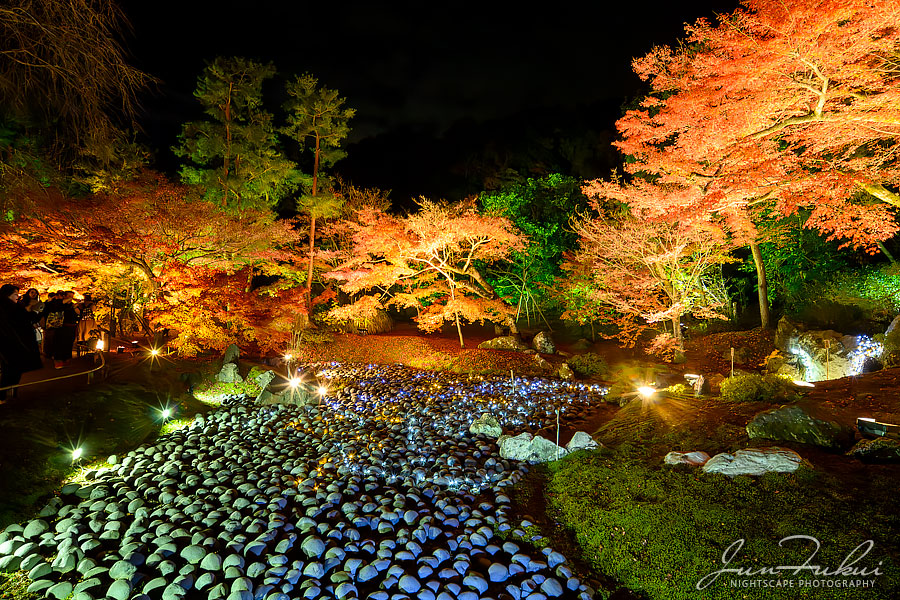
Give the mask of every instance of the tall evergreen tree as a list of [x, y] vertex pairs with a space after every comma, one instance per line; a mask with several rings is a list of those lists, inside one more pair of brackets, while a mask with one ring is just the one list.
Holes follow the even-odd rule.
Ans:
[[330, 166], [345, 155], [340, 145], [350, 131], [349, 120], [356, 114], [354, 109], [344, 107], [345, 99], [339, 96], [336, 90], [320, 87], [316, 78], [308, 73], [289, 81], [286, 90], [290, 98], [284, 106], [288, 111], [287, 124], [283, 132], [313, 153], [312, 182], [309, 192], [298, 200], [297, 208], [310, 216], [308, 277], [307, 282], [307, 301], [311, 307], [311, 295], [313, 273], [316, 223], [317, 218], [327, 218], [336, 215], [341, 207], [333, 192], [319, 193], [320, 168]]
[[194, 95], [201, 102], [208, 119], [186, 123], [179, 138], [180, 142], [174, 150], [177, 156], [187, 159], [180, 172], [183, 182], [204, 186], [207, 198], [233, 209], [264, 206], [271, 207], [298, 186], [301, 176], [294, 163], [283, 156], [279, 150], [272, 115], [263, 108], [262, 87], [264, 81], [275, 75], [275, 68], [270, 64], [264, 65], [241, 57], [227, 58], [220, 57], [209, 63], [200, 77]]

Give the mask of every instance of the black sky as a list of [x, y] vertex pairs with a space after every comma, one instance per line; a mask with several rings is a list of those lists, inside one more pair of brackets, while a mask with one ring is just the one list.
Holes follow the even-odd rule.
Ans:
[[[369, 154], [382, 138], [387, 154], [407, 136], [410, 144], [438, 138], [455, 124], [494, 121], [513, 123], [529, 114], [559, 115], [561, 121], [579, 111], [600, 107], [597, 117], [611, 130], [620, 103], [639, 92], [639, 82], [630, 70], [630, 60], [658, 44], [672, 44], [683, 30], [683, 22], [736, 8], [737, 0], [596, 2], [544, 2], [529, 10], [520, 2], [319, 2], [143, 0], [122, 2], [135, 30], [129, 47], [138, 66], [164, 80], [158, 94], [147, 101], [146, 129], [155, 145], [172, 145], [180, 123], [195, 109], [191, 94], [205, 62], [217, 56], [244, 56], [272, 63], [286, 76], [310, 71], [326, 86], [338, 89], [357, 111], [350, 143], [366, 142]], [[361, 182], [397, 188], [386, 174], [383, 181]]]

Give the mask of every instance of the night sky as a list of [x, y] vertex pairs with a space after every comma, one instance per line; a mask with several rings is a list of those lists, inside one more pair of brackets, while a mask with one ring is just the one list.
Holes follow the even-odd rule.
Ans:
[[[737, 1], [592, 3], [543, 3], [538, 10], [524, 10], [521, 2], [450, 3], [311, 2], [158, 0], [122, 2], [135, 31], [128, 45], [137, 66], [164, 80], [156, 94], [145, 99], [146, 114], [143, 123], [151, 144], [159, 149], [159, 166], [170, 171], [176, 166], [169, 150], [182, 122], [200, 113], [191, 94], [205, 62], [217, 56], [243, 56], [275, 64], [284, 77], [309, 71], [328, 87], [337, 88], [357, 112], [345, 159], [336, 169], [357, 184], [393, 189], [393, 196], [463, 194], [466, 190], [447, 172], [461, 161], [484, 148], [529, 143], [529, 136], [565, 135], [590, 129], [610, 136], [622, 103], [640, 93], [640, 81], [630, 72], [630, 60], [658, 44], [672, 44], [682, 32], [682, 23], [736, 8]], [[583, 176], [602, 176], [616, 161], [605, 148], [602, 156], [576, 170]], [[277, 84], [271, 96], [277, 104]]]

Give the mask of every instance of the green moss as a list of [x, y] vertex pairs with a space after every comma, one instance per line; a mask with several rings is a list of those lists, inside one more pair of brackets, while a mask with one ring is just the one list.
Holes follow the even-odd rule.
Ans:
[[[803, 469], [794, 474], [769, 474], [758, 478], [707, 476], [698, 471], [664, 468], [660, 460], [642, 453], [639, 446], [626, 446], [607, 458], [598, 453], [580, 453], [549, 466], [548, 496], [552, 513], [575, 533], [585, 559], [597, 570], [652, 600], [702, 598], [714, 600], [743, 597], [724, 577], [700, 593], [694, 586], [707, 574], [722, 567], [722, 552], [738, 539], [747, 540], [733, 566], [754, 568], [791, 564], [809, 554], [797, 544], [778, 545], [783, 537], [800, 534], [814, 536], [823, 543], [815, 563], [836, 567], [850, 551], [867, 539], [875, 540], [875, 548], [867, 564], [871, 569], [883, 560], [877, 588], [864, 591], [867, 599], [892, 599], [891, 585], [900, 577], [897, 542], [894, 533], [900, 519], [894, 514], [892, 486], [887, 482], [872, 482], [872, 489], [849, 494], [844, 483], [830, 476]], [[760, 598], [856, 598], [859, 589], [834, 590], [787, 588], [753, 592]]]
[[721, 383], [721, 396], [724, 401], [741, 403], [750, 402], [765, 402], [782, 404], [794, 401], [800, 396], [789, 379], [781, 375], [769, 374], [764, 375], [754, 374], [746, 374], [729, 378]]
[[27, 592], [28, 586], [32, 583], [23, 570], [10, 573], [0, 573], [0, 598], [7, 600], [37, 600], [40, 596], [34, 593]]

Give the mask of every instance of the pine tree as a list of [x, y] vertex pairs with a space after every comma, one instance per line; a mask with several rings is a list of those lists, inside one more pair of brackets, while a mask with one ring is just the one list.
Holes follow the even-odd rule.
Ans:
[[181, 170], [181, 178], [186, 183], [200, 185], [205, 189], [207, 198], [233, 209], [252, 207], [271, 207], [298, 186], [301, 176], [294, 163], [283, 156], [279, 150], [272, 115], [264, 109], [262, 101], [262, 83], [276, 74], [272, 64], [263, 65], [247, 59], [219, 57], [209, 64], [199, 78], [195, 96], [203, 106], [208, 120], [185, 123], [180, 139], [180, 143], [174, 150], [177, 155], [187, 159]]
[[286, 127], [282, 131], [303, 146], [308, 146], [313, 154], [312, 183], [309, 193], [298, 199], [297, 209], [309, 215], [310, 219], [309, 236], [309, 254], [307, 288], [307, 303], [311, 306], [316, 226], [316, 218], [327, 218], [337, 215], [340, 209], [339, 199], [332, 193], [319, 193], [320, 167], [329, 167], [346, 155], [341, 148], [341, 143], [350, 131], [349, 120], [356, 114], [354, 109], [344, 107], [345, 99], [339, 96], [337, 91], [319, 86], [316, 78], [307, 73], [289, 82], [286, 90], [290, 98], [284, 107], [289, 111]]

